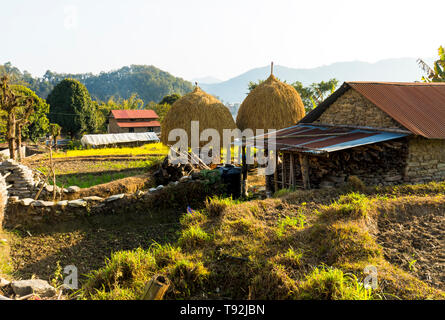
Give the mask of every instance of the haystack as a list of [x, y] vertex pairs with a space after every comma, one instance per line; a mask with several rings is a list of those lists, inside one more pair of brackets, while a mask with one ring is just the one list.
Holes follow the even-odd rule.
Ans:
[[296, 90], [290, 85], [277, 80], [272, 73], [269, 78], [254, 89], [251, 92], [245, 99], [241, 105], [237, 116], [236, 123], [239, 129], [244, 130], [248, 128], [253, 129], [255, 134], [255, 129], [281, 129], [295, 124], [305, 116], [305, 109], [300, 96]]
[[[203, 130], [210, 128], [217, 130], [219, 132], [221, 140], [221, 147], [223, 147], [223, 129], [235, 129], [236, 125], [228, 108], [223, 105], [219, 100], [203, 91], [199, 87], [195, 87], [194, 91], [186, 95], [179, 99], [173, 104], [162, 122], [161, 139], [161, 143], [172, 145], [176, 141], [168, 141], [168, 136], [170, 131], [178, 128], [183, 129], [187, 132], [189, 141], [189, 148], [191, 141], [191, 121], [199, 121], [199, 127], [200, 135]], [[201, 147], [209, 142], [201, 142]]]

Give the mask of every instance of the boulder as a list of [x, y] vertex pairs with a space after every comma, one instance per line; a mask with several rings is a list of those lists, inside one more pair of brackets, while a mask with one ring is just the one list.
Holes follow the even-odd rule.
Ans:
[[3, 278], [0, 278], [0, 288], [2, 288], [6, 287], [10, 285], [10, 281], [7, 280]]
[[89, 197], [84, 197], [83, 200], [90, 201], [102, 201], [103, 199], [102, 197], [94, 196], [87, 196]]
[[21, 199], [21, 204], [25, 206], [28, 206], [35, 201], [34, 199], [30, 198], [23, 198], [25, 199]]
[[117, 195], [113, 195], [105, 199], [106, 202], [109, 202], [114, 201], [120, 199], [121, 199], [126, 195], [124, 194], [115, 194]]
[[68, 205], [72, 207], [85, 207], [87, 205], [87, 201], [86, 201], [82, 199], [78, 199], [74, 200], [68, 201]]
[[81, 189], [80, 187], [76, 186], [71, 186], [66, 189], [67, 191], [67, 193], [75, 193], [80, 191]]
[[50, 297], [56, 295], [56, 289], [53, 287], [46, 281], [38, 279], [33, 279], [29, 280], [12, 281], [11, 286], [15, 294], [19, 296], [23, 296], [34, 293], [42, 297]]

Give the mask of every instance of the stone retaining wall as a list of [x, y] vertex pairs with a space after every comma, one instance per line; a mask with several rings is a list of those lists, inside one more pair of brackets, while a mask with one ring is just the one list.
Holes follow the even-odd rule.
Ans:
[[146, 213], [152, 210], [169, 210], [174, 209], [185, 210], [187, 206], [194, 206], [195, 209], [202, 204], [207, 196], [218, 194], [222, 194], [224, 190], [219, 183], [212, 184], [207, 180], [200, 180], [197, 176], [194, 180], [191, 176], [181, 178], [181, 181], [172, 182], [166, 187], [160, 185], [145, 192], [139, 191], [133, 194], [119, 194], [104, 198], [94, 196], [73, 200], [64, 200], [56, 202], [50, 201], [34, 200], [30, 198], [20, 199], [16, 196], [10, 197], [3, 221], [3, 226], [13, 228], [18, 226], [30, 228], [37, 227], [45, 223], [45, 225], [69, 221], [71, 219], [97, 214], [124, 214], [130, 212]]
[[77, 186], [73, 186], [63, 189], [57, 186], [53, 186], [46, 183], [40, 178], [38, 173], [34, 171], [30, 168], [20, 163], [10, 159], [9, 159], [0, 163], [0, 174], [7, 177], [5, 179], [8, 186], [8, 196], [16, 196], [20, 198], [34, 198], [43, 185], [42, 193], [41, 191], [39, 198], [42, 199], [52, 199], [54, 190], [54, 187], [56, 190], [57, 198], [64, 197], [64, 195], [77, 192], [81, 189]]
[[445, 140], [427, 139], [419, 137], [409, 139], [408, 146], [409, 150], [407, 162], [404, 174], [404, 178], [405, 182], [414, 183], [426, 183], [432, 181], [439, 181], [445, 179]]

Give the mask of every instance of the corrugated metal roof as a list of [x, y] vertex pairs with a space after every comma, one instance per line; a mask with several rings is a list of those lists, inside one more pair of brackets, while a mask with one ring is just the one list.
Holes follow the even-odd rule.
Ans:
[[117, 125], [122, 128], [141, 127], [160, 127], [160, 122], [158, 121], [144, 121], [140, 122], [117, 122]]
[[[265, 139], [275, 136], [275, 145], [277, 150], [282, 151], [293, 151], [306, 152], [318, 154], [321, 153], [332, 152], [364, 145], [376, 143], [405, 137], [410, 134], [404, 133], [359, 129], [335, 127], [328, 127], [319, 125], [299, 124], [298, 125], [280, 130], [274, 133], [264, 135]], [[273, 140], [267, 139], [266, 144], [273, 145]]]
[[325, 110], [339, 97], [349, 89], [352, 88], [357, 91], [369, 100], [403, 126], [414, 134], [423, 136], [427, 138], [445, 139], [445, 83], [409, 83], [387, 82], [345, 82], [341, 87], [299, 122], [302, 123], [310, 123], [318, 119]]
[[159, 118], [155, 111], [153, 110], [111, 110], [112, 116], [116, 119], [157, 119]]

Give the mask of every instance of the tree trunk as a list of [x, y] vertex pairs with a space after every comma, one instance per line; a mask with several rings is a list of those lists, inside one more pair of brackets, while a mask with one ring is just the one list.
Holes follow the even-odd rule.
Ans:
[[10, 158], [14, 160], [16, 157], [16, 150], [15, 137], [16, 133], [15, 122], [15, 115], [14, 111], [10, 111], [8, 114], [8, 118], [7, 129], [8, 133], [7, 134], [9, 151], [10, 153]]

